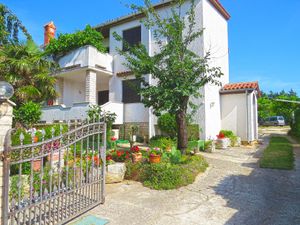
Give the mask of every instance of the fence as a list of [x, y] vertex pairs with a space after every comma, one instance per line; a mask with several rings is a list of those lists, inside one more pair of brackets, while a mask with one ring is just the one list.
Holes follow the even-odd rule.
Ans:
[[[4, 224], [62, 224], [98, 205], [104, 203], [106, 148], [106, 124], [100, 120], [95, 119], [66, 126], [60, 125], [58, 129], [47, 130], [43, 129], [39, 131], [32, 130], [26, 133], [14, 130], [9, 131], [6, 136], [3, 161], [4, 163], [4, 181], [3, 218]], [[30, 143], [26, 142], [30, 139]]]

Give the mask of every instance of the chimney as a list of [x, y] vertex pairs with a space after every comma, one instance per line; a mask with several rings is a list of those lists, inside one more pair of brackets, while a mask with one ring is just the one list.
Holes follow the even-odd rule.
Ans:
[[52, 20], [51, 22], [47, 23], [44, 27], [44, 45], [45, 47], [48, 43], [49, 45], [50, 40], [55, 37], [55, 34], [56, 28]]

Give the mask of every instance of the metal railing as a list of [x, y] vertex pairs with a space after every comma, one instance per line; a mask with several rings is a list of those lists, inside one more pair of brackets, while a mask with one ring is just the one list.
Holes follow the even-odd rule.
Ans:
[[[60, 124], [58, 131], [53, 128], [47, 133], [44, 128], [40, 131], [33, 131], [29, 134], [24, 132], [16, 133], [12, 130], [7, 134], [6, 139], [3, 159], [4, 165], [4, 199], [3, 224], [7, 224], [11, 225], [16, 224], [64, 224], [75, 217], [104, 202], [105, 200], [104, 196], [106, 151], [106, 124], [100, 120], [93, 119], [80, 123], [68, 124], [66, 129]], [[14, 142], [19, 142], [18, 146], [12, 146], [12, 138]], [[29, 136], [30, 144], [24, 143]], [[37, 137], [40, 137], [41, 142], [37, 142]], [[46, 140], [50, 133], [50, 139]]]

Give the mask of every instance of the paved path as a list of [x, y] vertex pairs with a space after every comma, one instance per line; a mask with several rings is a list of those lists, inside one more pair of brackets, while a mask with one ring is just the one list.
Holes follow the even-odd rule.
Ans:
[[[300, 146], [297, 145], [295, 151], [297, 158], [297, 167], [295, 171], [283, 171], [263, 169], [258, 168], [258, 160], [262, 150], [247, 148], [237, 148], [226, 151], [218, 151], [212, 154], [204, 153], [205, 156], [210, 164], [210, 168], [206, 173], [199, 176], [194, 184], [177, 190], [167, 191], [156, 191], [145, 188], [140, 183], [128, 182], [107, 186], [107, 196], [105, 205], [100, 206], [89, 212], [90, 213], [109, 220], [111, 225], [129, 225], [139, 224], [152, 225], [156, 224], [163, 225], [178, 225], [182, 224], [187, 225], [199, 225], [203, 224], [208, 225], [230, 224], [243, 225], [287, 225], [300, 224]], [[269, 133], [263, 136], [267, 143]]]

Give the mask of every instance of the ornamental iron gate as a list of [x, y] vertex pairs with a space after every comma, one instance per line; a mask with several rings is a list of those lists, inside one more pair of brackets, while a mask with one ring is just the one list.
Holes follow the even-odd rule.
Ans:
[[[106, 149], [106, 123], [99, 120], [87, 121], [80, 123], [68, 123], [68, 125], [57, 125], [51, 129], [46, 128], [39, 131], [31, 131], [31, 133], [22, 133], [17, 130], [12, 130], [7, 133], [4, 154], [4, 213], [4, 225], [20, 225], [18, 224], [27, 225], [36, 224], [49, 225], [64, 224], [79, 215], [104, 202]], [[18, 143], [17, 147], [14, 143]]]

